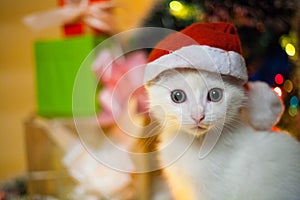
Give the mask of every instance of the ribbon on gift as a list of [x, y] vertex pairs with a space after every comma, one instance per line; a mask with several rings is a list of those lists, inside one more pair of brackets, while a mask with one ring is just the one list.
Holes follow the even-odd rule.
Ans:
[[[146, 62], [147, 58], [146, 53], [142, 51], [138, 51], [130, 53], [126, 56], [117, 58], [113, 55], [117, 54], [111, 50], [105, 49], [100, 52], [98, 56], [95, 60], [93, 64], [93, 68], [99, 80], [104, 86], [98, 96], [98, 101], [102, 108], [99, 114], [99, 121], [101, 125], [109, 125], [115, 123], [117, 118], [120, 118], [127, 111], [128, 107], [126, 104], [131, 97], [137, 102], [137, 113], [145, 113], [147, 109], [146, 99], [146, 95], [143, 87], [141, 87], [143, 84], [143, 80], [144, 66]], [[119, 82], [123, 78], [123, 83]]]
[[105, 1], [95, 2], [89, 3], [89, 0], [84, 0], [78, 1], [70, 0], [72, 1], [67, 1], [65, 5], [61, 8], [57, 8], [35, 13], [25, 16], [23, 20], [25, 24], [35, 30], [40, 30], [51, 27], [57, 26], [61, 26], [73, 22], [82, 21], [89, 26], [97, 30], [109, 32], [109, 33], [113, 32], [113, 27], [107, 22], [112, 18], [111, 9], [115, 7], [111, 1]]

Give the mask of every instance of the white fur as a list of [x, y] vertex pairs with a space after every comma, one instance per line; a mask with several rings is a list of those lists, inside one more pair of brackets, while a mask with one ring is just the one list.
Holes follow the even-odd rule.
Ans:
[[[300, 147], [299, 143], [284, 133], [274, 133], [266, 131], [258, 131], [243, 123], [240, 115], [245, 95], [241, 86], [232, 82], [223, 81], [216, 74], [205, 72], [198, 73], [190, 70], [169, 70], [160, 75], [148, 88], [150, 104], [150, 110], [161, 123], [164, 129], [160, 136], [160, 143], [159, 148], [161, 164], [167, 166], [164, 170], [175, 199], [217, 200], [221, 199], [236, 200], [252, 199], [259, 200], [280, 200], [284, 199], [295, 200], [300, 200]], [[220, 138], [210, 153], [202, 160], [198, 156], [205, 134], [212, 134], [222, 130]], [[207, 92], [214, 87], [218, 87], [224, 89], [224, 97], [219, 103], [207, 102]], [[171, 101], [170, 92], [175, 89], [183, 89], [187, 95], [187, 100], [179, 105]], [[194, 130], [190, 127], [196, 126], [191, 116], [198, 115], [205, 115], [205, 119], [201, 123], [209, 127], [206, 131]]]

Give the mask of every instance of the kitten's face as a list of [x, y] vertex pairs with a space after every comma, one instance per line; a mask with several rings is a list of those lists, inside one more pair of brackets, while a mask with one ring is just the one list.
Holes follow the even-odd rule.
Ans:
[[219, 75], [208, 72], [185, 69], [183, 70], [169, 70], [160, 75], [148, 88], [150, 112], [161, 122], [164, 127], [171, 128], [180, 129], [196, 135], [200, 135], [213, 128], [222, 129], [224, 124], [229, 126], [238, 116], [240, 106], [241, 107], [244, 96], [243, 87], [223, 81]]

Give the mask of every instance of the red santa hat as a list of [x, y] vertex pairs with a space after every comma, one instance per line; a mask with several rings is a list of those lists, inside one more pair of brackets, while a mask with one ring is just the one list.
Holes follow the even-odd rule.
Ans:
[[168, 36], [156, 45], [149, 57], [144, 77], [144, 82], [150, 81], [162, 72], [169, 69], [178, 68], [192, 68], [209, 71], [231, 76], [241, 80], [243, 85], [248, 79], [246, 67], [244, 59], [242, 55], [242, 50], [240, 40], [236, 29], [232, 24], [226, 23], [195, 23], [180, 31]]

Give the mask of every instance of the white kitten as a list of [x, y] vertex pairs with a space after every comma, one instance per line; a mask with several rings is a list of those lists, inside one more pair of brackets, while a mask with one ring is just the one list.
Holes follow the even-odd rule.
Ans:
[[[226, 199], [235, 200], [253, 199], [258, 200], [281, 200], [285, 199], [294, 200], [300, 200], [300, 147], [299, 143], [284, 133], [277, 133], [257, 131], [242, 122], [240, 113], [245, 100], [243, 87], [235, 82], [234, 78], [223, 77], [223, 81], [217, 74], [201, 71], [200, 73], [195, 70], [187, 69], [180, 70], [169, 70], [164, 72], [147, 86], [150, 104], [150, 111], [161, 124], [164, 130], [158, 135], [159, 141], [158, 149], [161, 163], [164, 168], [165, 174], [175, 199], [198, 200]], [[216, 144], [208, 143], [213, 147], [209, 154], [200, 159], [199, 152], [204, 140], [205, 135], [215, 135]]]

